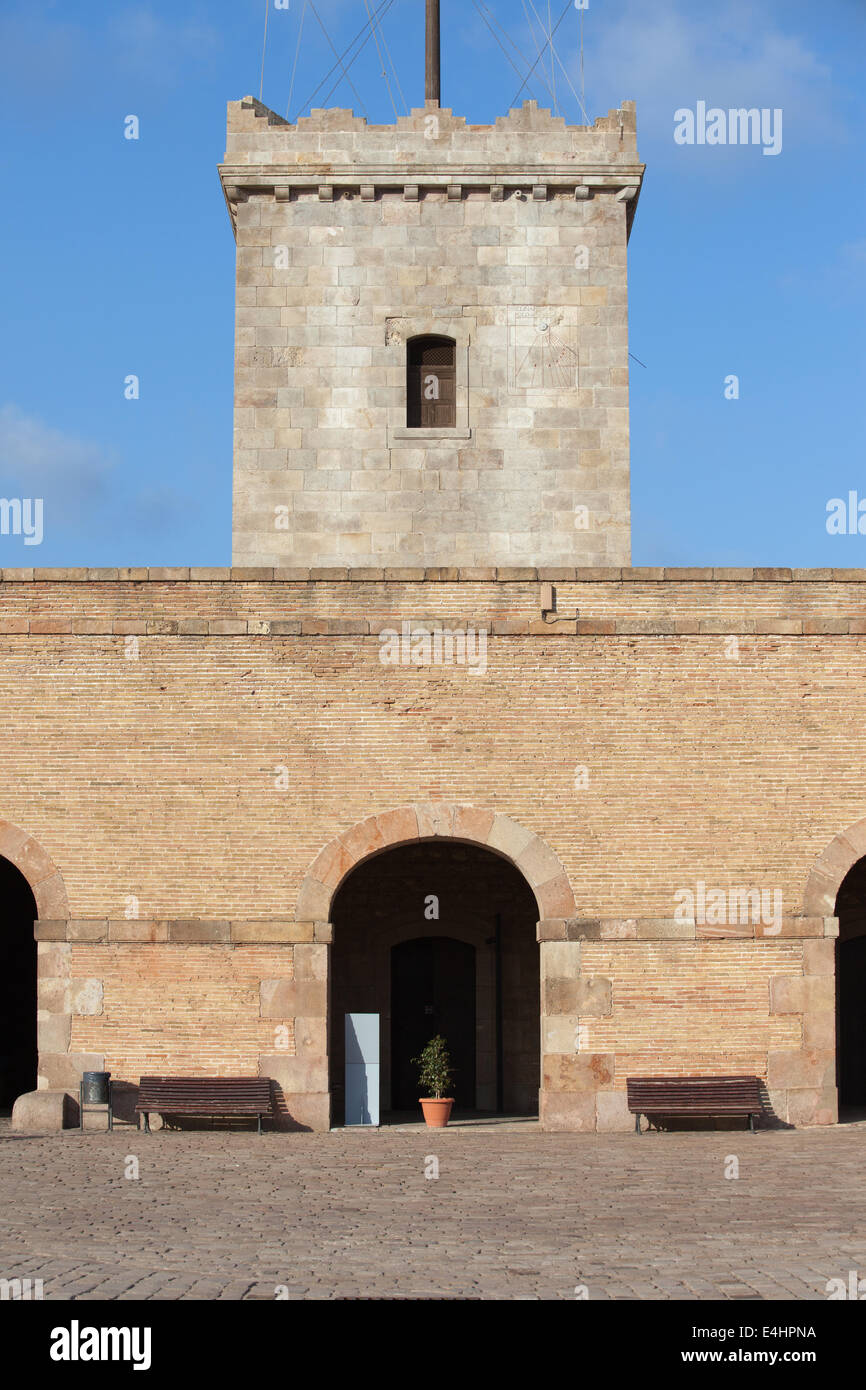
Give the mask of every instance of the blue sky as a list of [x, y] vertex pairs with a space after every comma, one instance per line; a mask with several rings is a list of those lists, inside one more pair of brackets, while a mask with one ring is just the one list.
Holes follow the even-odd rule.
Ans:
[[[865, 0], [717, 0], [590, 0], [586, 11], [550, 0], [558, 52], [579, 96], [582, 34], [584, 103], [591, 120], [630, 97], [638, 102], [638, 140], [647, 173], [630, 245], [630, 316], [631, 372], [633, 563], [645, 564], [866, 566], [866, 535], [828, 535], [825, 504], [854, 490], [866, 500], [864, 433], [866, 238], [860, 156], [866, 133], [861, 94], [866, 42]], [[44, 541], [37, 547], [0, 535], [0, 565], [226, 564], [230, 562], [234, 245], [216, 171], [224, 150], [225, 103], [251, 92], [285, 115], [304, 0], [270, 5], [263, 77], [264, 0], [140, 3], [5, 0], [0, 22], [3, 331], [0, 337], [0, 496], [45, 498]], [[443, 103], [474, 122], [489, 122], [515, 102], [521, 83], [483, 19], [484, 10], [505, 29], [519, 52], [534, 55], [547, 0], [443, 0]], [[759, 146], [677, 145], [673, 139], [674, 111], [708, 106], [782, 108], [783, 150], [767, 157]], [[390, 0], [382, 28], [407, 103], [423, 104], [423, 6], [420, 0]], [[380, 122], [405, 109], [392, 77], [390, 93], [370, 42], [350, 72], [356, 90], [323, 88], [313, 104], [351, 105]], [[292, 96], [292, 118], [334, 60], [308, 5]], [[366, 22], [365, 0], [316, 0], [317, 13], [340, 50]], [[556, 101], [569, 122], [582, 121], [577, 99], [557, 66]], [[550, 106], [539, 69], [523, 92]], [[124, 118], [134, 113], [140, 120], [140, 140], [123, 139]], [[124, 380], [133, 373], [141, 380], [139, 400], [124, 399]], [[739, 400], [725, 399], [725, 378], [739, 377]]]

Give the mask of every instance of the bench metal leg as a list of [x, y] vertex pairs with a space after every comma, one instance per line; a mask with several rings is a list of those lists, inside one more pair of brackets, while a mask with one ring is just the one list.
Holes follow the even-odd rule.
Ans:
[[637, 1134], [641, 1133], [640, 1122], [640, 1114], [636, 1114], [635, 1119], [635, 1130]]
[[749, 1121], [749, 1126], [750, 1132], [755, 1133], [754, 1117], [751, 1112], [748, 1117]]
[[262, 1130], [262, 1116], [260, 1112], [257, 1117], [258, 1121], [258, 1134], [262, 1135], [263, 1131]]
[[149, 1112], [143, 1112], [144, 1116], [144, 1132], [150, 1135]]

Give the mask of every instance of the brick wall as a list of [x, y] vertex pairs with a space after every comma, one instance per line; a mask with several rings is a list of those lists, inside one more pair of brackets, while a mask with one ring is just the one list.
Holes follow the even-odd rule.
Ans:
[[[77, 954], [51, 977], [102, 981], [103, 1014], [49, 1025], [60, 1055], [117, 1057], [119, 1068], [152, 1065], [169, 1035], [175, 1062], [193, 1065], [187, 1044], [203, 1019], [202, 1053], [214, 1067], [232, 1066], [265, 1045], [271, 1015], [256, 1014], [254, 979], [289, 979], [292, 943], [315, 940], [298, 907], [304, 882], [322, 847], [372, 815], [414, 802], [468, 803], [510, 817], [557, 856], [574, 896], [560, 939], [585, 951], [566, 976], [604, 983], [551, 1008], [549, 1017], [585, 1023], [585, 1056], [614, 1059], [592, 1074], [594, 1092], [618, 1091], [626, 1068], [647, 1063], [655, 1048], [674, 1070], [709, 1067], [719, 1054], [767, 1078], [787, 1114], [828, 1114], [833, 1042], [827, 991], [832, 925], [802, 914], [809, 873], [835, 837], [862, 817], [864, 655], [858, 636], [862, 576], [807, 580], [573, 581], [586, 627], [578, 634], [569, 619], [542, 622], [538, 579], [465, 582], [296, 583], [9, 579], [0, 585], [0, 633], [4, 820], [22, 831], [7, 854], [26, 871], [39, 848], [39, 883], [62, 876], [70, 917], [106, 923], [82, 941], [75, 925], [43, 940], [47, 960], [64, 946]], [[457, 667], [382, 666], [375, 624], [400, 609], [419, 619], [452, 618], [456, 601], [490, 625], [485, 675]], [[777, 940], [755, 929], [710, 943], [714, 930], [674, 921], [678, 890], [712, 887], [779, 890], [784, 921]], [[308, 1020], [306, 1057], [283, 1057], [290, 1093], [321, 1096], [326, 1089], [325, 1008], [287, 999], [281, 1020]], [[177, 1020], [162, 1028], [154, 981], [163, 970], [184, 989], [183, 949], [207, 945], [214, 1000], [177, 1007]], [[250, 949], [268, 957], [247, 967], [233, 924], [295, 922], [274, 966], [267, 937]], [[182, 635], [175, 619], [145, 617], [149, 605], [207, 626], [217, 611], [242, 613], [230, 635]], [[725, 635], [699, 631], [686, 612], [693, 589], [740, 639], [732, 656]], [[293, 605], [320, 610], [308, 631], [282, 636], [269, 615]], [[604, 632], [602, 606], [628, 613], [640, 630]], [[587, 1104], [574, 1058], [555, 1083]], [[145, 630], [132, 660], [122, 628], [132, 610]], [[780, 631], [750, 631], [757, 609], [781, 612]], [[204, 941], [182, 936], [182, 921], [217, 923]], [[833, 854], [824, 866], [823, 913], [832, 912]], [[138, 1005], [141, 1029], [157, 1020], [152, 1054], [132, 1024]], [[155, 932], [130, 942], [133, 909]], [[73, 609], [92, 631], [43, 630], [72, 623]], [[799, 982], [792, 996], [776, 982], [791, 973]], [[691, 630], [664, 635], [674, 622], [692, 623]], [[551, 1055], [562, 1057], [562, 1023]]]
[[71, 949], [70, 969], [72, 977], [97, 977], [102, 983], [102, 1012], [98, 1015], [80, 1015], [73, 1018], [70, 1051], [102, 1054], [113, 1075], [134, 1081], [143, 1074], [165, 1074], [173, 1070], [182, 1075], [240, 1076], [257, 1074], [259, 1055], [275, 1052], [277, 1041], [288, 1056], [295, 1056], [294, 1018], [261, 1018], [262, 981], [293, 979], [293, 947], [241, 947], [183, 946], [160, 950], [144, 944], [110, 945], [76, 943]]

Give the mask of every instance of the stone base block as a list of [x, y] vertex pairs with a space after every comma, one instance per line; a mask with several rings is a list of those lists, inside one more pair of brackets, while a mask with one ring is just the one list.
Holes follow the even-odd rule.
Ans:
[[46, 1088], [22, 1094], [15, 1102], [12, 1113], [12, 1130], [27, 1132], [55, 1132], [78, 1125], [78, 1100], [65, 1090]]
[[635, 1131], [635, 1116], [628, 1111], [627, 1095], [626, 1091], [600, 1091], [596, 1095], [597, 1132], [603, 1133]]
[[787, 1117], [790, 1124], [799, 1127], [836, 1124], [838, 1120], [838, 1105], [836, 1088], [814, 1089], [788, 1089], [787, 1098]]
[[330, 1128], [330, 1093], [287, 1093], [277, 1088], [275, 1111], [272, 1128], [282, 1131], [295, 1131], [328, 1132]]
[[596, 1093], [591, 1091], [575, 1092], [552, 1092], [542, 1091], [540, 1095], [539, 1117], [542, 1129], [549, 1132], [594, 1132], [596, 1128]]

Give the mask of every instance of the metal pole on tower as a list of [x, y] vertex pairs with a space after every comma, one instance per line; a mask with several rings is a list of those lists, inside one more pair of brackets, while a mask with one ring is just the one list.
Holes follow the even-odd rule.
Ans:
[[426, 41], [425, 64], [425, 100], [439, 105], [440, 101], [440, 0], [426, 0]]

